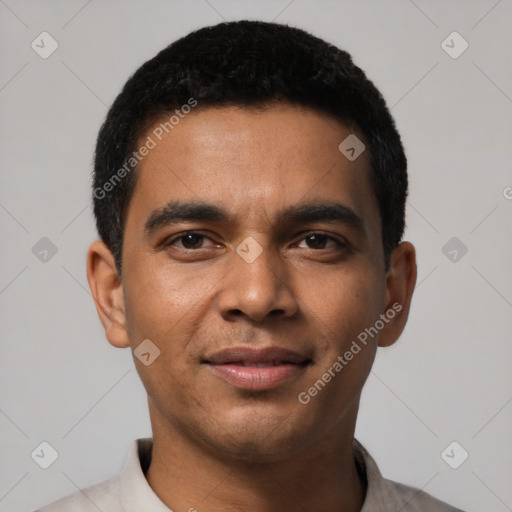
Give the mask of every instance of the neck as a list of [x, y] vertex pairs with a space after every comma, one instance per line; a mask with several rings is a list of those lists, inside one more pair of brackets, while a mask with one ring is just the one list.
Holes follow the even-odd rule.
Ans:
[[153, 435], [153, 453], [151, 463], [146, 475], [148, 483], [163, 503], [174, 511], [221, 512], [247, 510], [254, 512], [278, 512], [301, 509], [310, 512], [318, 512], [328, 510], [342, 510], [346, 512], [359, 512], [363, 504], [366, 489], [358, 474], [353, 455], [353, 439], [355, 420], [349, 425], [337, 425], [332, 437], [320, 446], [316, 445], [302, 451], [294, 451], [293, 455], [270, 461], [255, 461], [229, 455], [215, 453], [210, 447], [202, 446], [179, 431], [161, 423], [153, 413], [152, 417]]

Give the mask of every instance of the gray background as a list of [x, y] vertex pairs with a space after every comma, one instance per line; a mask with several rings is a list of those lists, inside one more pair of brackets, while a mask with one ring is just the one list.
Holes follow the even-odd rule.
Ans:
[[[104, 337], [86, 282], [85, 257], [88, 245], [96, 236], [89, 199], [91, 161], [95, 138], [106, 111], [131, 72], [163, 47], [191, 30], [225, 20], [248, 18], [279, 21], [302, 27], [346, 49], [382, 91], [401, 130], [409, 161], [411, 186], [406, 237], [418, 247], [419, 277], [408, 325], [397, 345], [380, 351], [364, 392], [356, 434], [375, 458], [385, 476], [420, 488], [469, 511], [512, 511], [512, 375], [510, 371], [512, 319], [511, 254], [512, 175], [510, 171], [512, 122], [512, 3], [506, 0], [458, 1], [228, 1], [28, 1], [0, 0], [1, 73], [0, 77], [1, 145], [0, 223], [2, 238], [0, 285], [1, 329], [0, 386], [0, 511], [28, 511], [84, 487], [106, 479], [120, 471], [132, 439], [150, 435], [146, 400], [129, 351], [112, 348]], [[46, 471], [36, 464], [30, 454], [44, 440], [57, 450], [59, 457]], [[43, 59], [30, 46], [43, 30], [49, 32], [60, 46], [49, 58]], [[450, 468], [440, 454], [454, 440], [470, 454], [458, 469]], [[455, 60], [440, 45], [455, 30], [469, 43], [469, 48]], [[441, 249], [454, 236], [469, 249], [454, 262]], [[58, 248], [54, 256], [31, 250], [45, 236]], [[460, 42], [447, 40], [453, 51], [461, 48]], [[461, 457], [457, 447], [451, 459]]]

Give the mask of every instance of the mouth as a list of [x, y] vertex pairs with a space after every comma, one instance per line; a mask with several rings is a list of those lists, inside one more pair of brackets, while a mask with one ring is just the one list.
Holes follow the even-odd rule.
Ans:
[[234, 387], [252, 391], [273, 389], [301, 376], [308, 365], [312, 363], [312, 359], [304, 354], [281, 348], [268, 347], [263, 349], [245, 348], [231, 348], [213, 354], [202, 361], [215, 375]]

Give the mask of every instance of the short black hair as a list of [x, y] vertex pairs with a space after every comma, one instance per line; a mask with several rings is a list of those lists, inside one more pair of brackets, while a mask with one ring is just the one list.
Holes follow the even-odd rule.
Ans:
[[277, 102], [312, 108], [357, 129], [370, 153], [372, 170], [371, 183], [378, 203], [382, 227], [382, 240], [387, 270], [391, 252], [401, 241], [405, 225], [405, 206], [408, 185], [406, 156], [395, 123], [381, 94], [347, 52], [301, 29], [282, 24], [257, 21], [242, 20], [205, 27], [190, 33], [171, 44], [141, 66], [128, 80], [110, 108], [98, 135], [94, 159], [93, 188], [94, 213], [99, 236], [112, 252], [120, 277], [124, 227], [129, 203], [137, 180], [138, 146], [147, 129], [157, 120], [195, 102], [196, 108], [231, 106], [261, 107]]

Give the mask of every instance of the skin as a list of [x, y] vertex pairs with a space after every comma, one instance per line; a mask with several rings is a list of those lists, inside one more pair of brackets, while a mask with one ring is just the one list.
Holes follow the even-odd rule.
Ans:
[[[135, 349], [143, 340], [150, 339], [162, 352], [148, 367], [133, 358], [146, 391], [154, 441], [153, 458], [146, 477], [158, 497], [175, 512], [187, 510], [273, 512], [289, 510], [323, 511], [328, 510], [360, 511], [366, 490], [357, 473], [351, 450], [361, 391], [374, 361], [377, 347], [391, 346], [403, 332], [416, 279], [415, 247], [404, 241], [392, 252], [390, 268], [385, 270], [378, 207], [369, 179], [370, 167], [368, 150], [351, 162], [337, 149], [341, 141], [356, 131], [316, 111], [277, 103], [261, 111], [235, 107], [197, 109], [185, 117], [140, 163], [138, 181], [129, 206], [124, 237], [122, 282], [118, 278], [112, 253], [100, 240], [90, 244], [87, 262], [87, 277], [108, 342], [117, 347]], [[278, 346], [308, 354], [313, 361], [300, 374], [273, 390], [252, 392], [236, 388], [215, 375], [201, 360], [218, 350], [239, 345], [255, 347]], [[207, 201], [225, 208], [232, 217], [230, 222], [196, 221], [164, 226], [147, 236], [143, 227], [149, 216], [171, 200]], [[332, 201], [350, 207], [362, 220], [360, 231], [344, 223], [320, 222], [293, 224], [278, 220], [276, 212], [300, 202]], [[305, 406], [298, 401], [298, 394], [308, 390], [365, 329], [397, 302], [403, 309]], [[262, 247], [262, 253], [249, 264], [235, 250], [249, 236]], [[203, 238], [175, 239], [189, 230], [199, 231]], [[311, 243], [311, 232], [327, 235], [320, 243]]]

